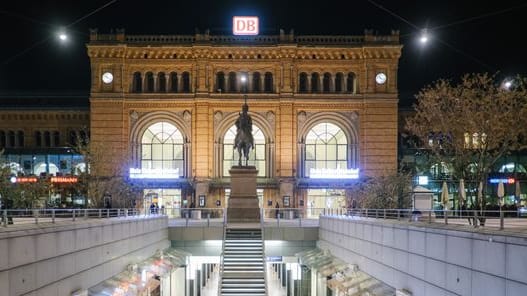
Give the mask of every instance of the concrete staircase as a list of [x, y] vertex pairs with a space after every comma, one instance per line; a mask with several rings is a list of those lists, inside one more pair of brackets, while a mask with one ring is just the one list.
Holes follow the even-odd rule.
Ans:
[[265, 269], [264, 265], [263, 242], [261, 229], [248, 228], [227, 228], [225, 238], [223, 254], [223, 261], [220, 296], [266, 296]]

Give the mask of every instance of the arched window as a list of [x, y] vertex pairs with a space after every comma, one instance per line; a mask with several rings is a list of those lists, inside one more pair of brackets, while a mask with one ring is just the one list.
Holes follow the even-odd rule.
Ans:
[[56, 131], [53, 133], [54, 145], [56, 147], [60, 146], [60, 133], [57, 131]]
[[173, 124], [166, 122], [158, 122], [148, 127], [141, 139], [141, 168], [146, 169], [179, 169], [180, 176], [184, 174], [184, 139], [181, 133]]
[[336, 74], [335, 83], [335, 92], [339, 93], [343, 91], [343, 75], [342, 73], [338, 73]]
[[4, 131], [0, 131], [0, 148], [2, 148], [6, 147], [6, 135]]
[[[257, 126], [253, 124], [253, 131], [252, 131], [255, 147], [251, 150], [248, 163], [250, 165], [254, 165], [258, 171], [258, 176], [266, 176], [266, 149], [265, 137], [262, 131]], [[237, 150], [234, 149], [234, 142], [237, 130], [234, 124], [226, 133], [223, 140], [223, 176], [230, 176], [229, 171], [232, 166], [238, 165], [239, 157]]]
[[133, 75], [132, 92], [138, 93], [142, 92], [142, 77], [140, 72], [135, 72]]
[[81, 130], [79, 133], [79, 137], [82, 145], [87, 145], [89, 137], [88, 133], [85, 130]]
[[45, 131], [44, 134], [44, 139], [45, 147], [51, 147], [51, 136], [49, 131]]
[[307, 75], [305, 72], [301, 72], [299, 78], [299, 92], [303, 93], [308, 91]]
[[334, 124], [325, 122], [315, 125], [307, 134], [305, 140], [305, 155], [304, 168], [305, 176], [309, 178], [310, 169], [348, 169], [348, 141], [345, 134], [342, 129]]
[[323, 92], [328, 93], [326, 92], [330, 92], [331, 82], [331, 74], [329, 73], [325, 73], [323, 79]]
[[222, 72], [218, 72], [216, 75], [216, 91], [220, 93], [225, 92], [225, 74]]
[[42, 133], [40, 131], [36, 131], [34, 136], [35, 144], [36, 147], [41, 147], [42, 145]]
[[69, 133], [69, 144], [74, 147], [75, 145], [76, 147], [78, 142], [77, 139], [77, 135], [76, 131], [72, 130]]
[[314, 92], [319, 92], [319, 74], [317, 73], [313, 73], [311, 77], [311, 92], [316, 93]]
[[189, 72], [183, 72], [182, 77], [182, 84], [183, 82], [182, 89], [183, 87], [182, 91], [185, 93], [190, 93], [190, 88], [191, 90], [190, 83], [190, 76]]
[[145, 76], [145, 92], [154, 92], [154, 77], [152, 72], [147, 72]]
[[159, 74], [158, 72], [158, 91], [161, 92], [166, 92], [166, 77], [164, 72], [160, 72]]
[[264, 78], [264, 91], [267, 93], [272, 93], [273, 91], [273, 77], [272, 73], [268, 72], [266, 72]]
[[177, 73], [173, 72], [171, 72], [170, 75], [170, 91], [176, 93], [174, 92], [178, 92], [178, 78]]
[[8, 136], [8, 146], [11, 147], [15, 147], [16, 139], [15, 132], [13, 131], [9, 131]]
[[24, 132], [22, 131], [18, 131], [17, 136], [17, 146], [20, 147], [24, 147], [25, 141], [24, 136]]
[[255, 92], [261, 92], [261, 76], [259, 72], [255, 72], [254, 74], [253, 72], [252, 83], [252, 91]]
[[347, 79], [347, 92], [350, 93], [355, 93], [356, 88], [355, 85], [355, 74], [351, 72], [351, 73], [348, 74]]
[[228, 77], [229, 81], [228, 80], [229, 87], [228, 91], [231, 92], [236, 92], [237, 90], [237, 76], [235, 72], [230, 72]]

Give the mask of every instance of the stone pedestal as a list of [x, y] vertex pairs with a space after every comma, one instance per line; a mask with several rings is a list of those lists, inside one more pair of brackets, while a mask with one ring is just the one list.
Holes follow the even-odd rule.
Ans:
[[247, 222], [256, 223], [260, 222], [260, 212], [256, 188], [256, 178], [258, 172], [254, 166], [234, 166], [229, 170], [231, 177], [231, 192], [228, 205], [227, 214], [227, 223], [238, 222]]

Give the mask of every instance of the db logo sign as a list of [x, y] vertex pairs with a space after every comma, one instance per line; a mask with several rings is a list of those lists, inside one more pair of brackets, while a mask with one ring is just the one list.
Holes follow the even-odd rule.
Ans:
[[236, 16], [234, 17], [233, 18], [233, 34], [236, 35], [258, 35], [259, 31], [259, 21], [258, 17], [246, 17]]

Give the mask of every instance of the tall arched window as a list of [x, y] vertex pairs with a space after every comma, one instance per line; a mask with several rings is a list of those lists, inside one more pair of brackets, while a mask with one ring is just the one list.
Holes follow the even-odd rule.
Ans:
[[147, 72], [145, 76], [145, 92], [154, 92], [154, 76], [152, 72]]
[[314, 92], [319, 92], [320, 88], [319, 87], [319, 74], [317, 73], [313, 73], [311, 77], [311, 92], [316, 93]]
[[264, 78], [264, 91], [267, 93], [272, 93], [273, 91], [273, 76], [271, 72], [266, 72]]
[[[251, 150], [248, 165], [254, 165], [258, 171], [258, 176], [266, 176], [266, 156], [265, 137], [262, 131], [258, 127], [253, 124], [253, 131], [252, 131], [255, 147]], [[237, 151], [233, 147], [237, 130], [234, 124], [226, 133], [223, 140], [223, 176], [230, 176], [229, 171], [232, 166], [238, 165], [239, 156]]]
[[343, 91], [343, 82], [344, 82], [343, 78], [343, 74], [342, 73], [338, 73], [336, 74], [335, 83], [335, 92], [339, 93]]
[[228, 80], [229, 87], [228, 91], [231, 92], [236, 92], [237, 90], [237, 76], [235, 72], [230, 72], [228, 76]]
[[315, 125], [307, 134], [305, 140], [305, 155], [304, 168], [305, 176], [309, 178], [310, 170], [311, 168], [318, 169], [348, 169], [348, 141], [345, 134], [342, 129], [334, 124], [325, 122]]
[[22, 131], [18, 131], [17, 136], [17, 146], [20, 147], [24, 147], [25, 141], [24, 136], [24, 132]]
[[170, 75], [170, 91], [176, 93], [174, 92], [178, 92], [178, 78], [177, 73], [173, 72], [171, 72]]
[[225, 92], [225, 74], [222, 72], [218, 72], [216, 76], [216, 91], [220, 93]]
[[180, 176], [184, 174], [184, 139], [181, 133], [173, 124], [166, 122], [160, 122], [150, 125], [142, 136], [141, 143], [141, 167], [145, 169], [179, 169]]
[[49, 131], [45, 131], [44, 134], [44, 139], [45, 147], [51, 147], [51, 135]]
[[299, 92], [303, 93], [308, 91], [308, 84], [307, 75], [305, 72], [301, 72], [299, 78]]
[[57, 131], [56, 130], [53, 134], [54, 142], [54, 146], [56, 147], [60, 146], [60, 133]]
[[182, 91], [185, 93], [190, 93], [191, 88], [190, 83], [190, 73], [188, 72], [183, 72], [182, 77]]
[[140, 72], [135, 72], [133, 75], [132, 92], [138, 93], [142, 92], [142, 77]]
[[158, 72], [158, 91], [161, 92], [166, 92], [166, 77], [164, 72], [160, 72], [159, 74]]
[[355, 74], [351, 72], [351, 73], [348, 74], [347, 79], [347, 92], [351, 93], [355, 93]]
[[323, 92], [330, 92], [331, 82], [331, 74], [329, 73], [325, 73], [323, 79]]
[[4, 131], [0, 131], [0, 148], [2, 148], [6, 147], [6, 135]]
[[261, 76], [259, 72], [255, 72], [254, 74], [253, 72], [252, 83], [252, 91], [255, 92], [261, 92]]
[[9, 131], [8, 136], [8, 146], [11, 147], [15, 147], [16, 142], [16, 138], [15, 133], [14, 131]]

